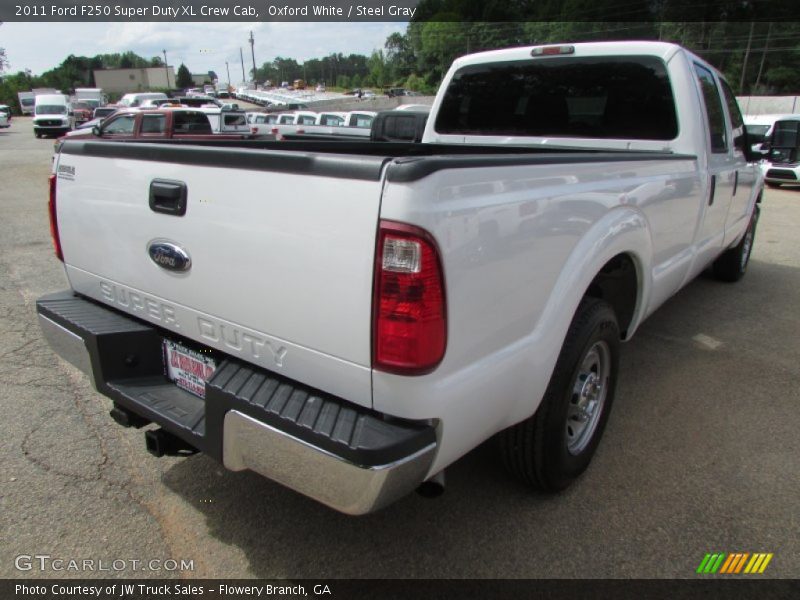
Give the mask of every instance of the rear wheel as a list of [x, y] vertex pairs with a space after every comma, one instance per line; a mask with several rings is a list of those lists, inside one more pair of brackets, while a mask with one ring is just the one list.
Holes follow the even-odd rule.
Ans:
[[732, 282], [737, 281], [743, 277], [748, 266], [754, 240], [756, 228], [760, 212], [760, 207], [756, 205], [748, 227], [742, 240], [735, 246], [725, 251], [713, 264], [713, 272], [715, 277], [721, 281]]
[[619, 329], [615, 313], [608, 303], [594, 298], [585, 298], [581, 303], [571, 324], [545, 395], [536, 413], [530, 418], [502, 432], [499, 438], [504, 463], [511, 473], [523, 481], [541, 490], [554, 492], [564, 489], [587, 468], [599, 443], [613, 403], [619, 360]]

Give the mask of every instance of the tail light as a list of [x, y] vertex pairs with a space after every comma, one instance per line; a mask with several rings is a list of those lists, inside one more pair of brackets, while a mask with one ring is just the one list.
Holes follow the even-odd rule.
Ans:
[[409, 375], [423, 374], [432, 371], [442, 360], [446, 346], [446, 307], [443, 275], [438, 249], [432, 237], [425, 231], [409, 225], [381, 220], [376, 251], [376, 272], [373, 303], [373, 367], [380, 370]]
[[52, 173], [49, 177], [49, 196], [48, 207], [50, 222], [50, 226], [51, 236], [54, 247], [55, 254], [59, 260], [64, 261], [58, 228], [57, 215], [56, 192], [56, 175]]

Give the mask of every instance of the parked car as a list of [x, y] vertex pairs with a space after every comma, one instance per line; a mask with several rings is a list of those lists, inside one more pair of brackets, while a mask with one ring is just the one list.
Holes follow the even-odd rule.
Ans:
[[167, 99], [168, 97], [165, 93], [155, 92], [142, 92], [138, 93], [130, 93], [123, 95], [118, 104], [119, 104], [125, 107], [138, 107], [146, 100]]
[[[509, 472], [524, 483], [551, 493], [565, 489], [590, 466], [615, 401], [621, 346], [660, 305], [707, 268], [726, 283], [744, 277], [754, 241], [763, 184], [735, 97], [722, 75], [700, 57], [676, 45], [659, 42], [600, 42], [514, 48], [458, 57], [443, 78], [419, 143], [304, 141], [300, 142], [161, 144], [65, 142], [55, 158], [50, 183], [51, 235], [72, 289], [38, 299], [37, 309], [43, 333], [56, 352], [86, 373], [97, 390], [112, 400], [111, 418], [124, 427], [151, 425], [144, 434], [146, 449], [155, 456], [205, 453], [233, 471], [252, 470], [345, 513], [362, 514], [382, 508], [422, 485], [443, 487], [445, 468], [492, 437]], [[714, 294], [719, 314], [735, 311], [739, 297]], [[389, 111], [388, 122], [417, 124], [414, 111]], [[634, 462], [663, 459], [662, 448], [652, 447]]]
[[141, 139], [155, 140], [164, 139], [189, 139], [198, 140], [204, 137], [211, 139], [243, 139], [243, 134], [230, 134], [224, 136], [215, 132], [208, 115], [200, 109], [176, 108], [163, 108], [151, 110], [121, 110], [92, 128], [72, 132], [59, 141], [86, 139], [114, 140]]
[[785, 185], [800, 185], [800, 114], [786, 115], [775, 122], [762, 146], [765, 150], [766, 161], [764, 166], [766, 185], [775, 188]]
[[62, 94], [42, 94], [35, 96], [33, 124], [34, 135], [38, 138], [46, 134], [62, 135], [74, 127], [74, 118], [71, 114], [68, 97]]
[[347, 119], [347, 112], [318, 112], [314, 125], [332, 126], [345, 126]]
[[10, 106], [6, 105], [0, 104], [0, 128], [6, 128], [10, 127], [11, 122], [12, 118], [12, 111]]
[[93, 112], [93, 119], [99, 119], [105, 118], [109, 116], [114, 113], [122, 107], [115, 105], [106, 106], [95, 108]]
[[84, 101], [74, 101], [69, 105], [74, 119], [75, 126], [82, 124], [92, 119], [93, 112], [94, 108]]

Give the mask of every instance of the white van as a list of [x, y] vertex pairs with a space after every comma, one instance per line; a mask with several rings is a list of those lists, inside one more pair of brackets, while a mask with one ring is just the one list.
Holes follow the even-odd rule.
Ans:
[[766, 149], [766, 156], [761, 166], [765, 176], [765, 182], [769, 187], [776, 188], [786, 184], [794, 186], [800, 184], [800, 114], [785, 114], [775, 121], [768, 132], [764, 145]]
[[144, 100], [164, 100], [169, 98], [165, 93], [149, 92], [145, 92], [143, 93], [128, 93], [123, 96], [118, 103], [119, 104], [125, 107], [139, 107]]
[[45, 134], [53, 134], [62, 135], [73, 128], [74, 122], [71, 112], [68, 97], [62, 94], [44, 94], [35, 96], [33, 124], [34, 135], [38, 138]]

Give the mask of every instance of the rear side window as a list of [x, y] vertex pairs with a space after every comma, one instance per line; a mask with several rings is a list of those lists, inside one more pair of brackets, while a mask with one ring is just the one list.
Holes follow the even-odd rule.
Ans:
[[542, 136], [668, 140], [675, 139], [678, 131], [673, 95], [664, 63], [656, 57], [632, 56], [628, 57], [552, 57], [464, 67], [456, 73], [447, 90], [435, 124], [436, 132], [444, 134], [530, 136]]
[[134, 129], [135, 121], [135, 115], [130, 114], [126, 115], [122, 115], [114, 119], [102, 128], [102, 134], [132, 134]]
[[224, 115], [224, 122], [225, 126], [233, 127], [236, 126], [247, 126], [245, 115], [239, 114], [233, 115]]
[[745, 130], [744, 121], [737, 101], [734, 94], [725, 80], [719, 79], [721, 87], [728, 111], [730, 128], [732, 133], [734, 147], [739, 150], [743, 150], [747, 141], [744, 136]]
[[709, 129], [711, 150], [714, 153], [723, 153], [727, 152], [727, 142], [726, 129], [722, 107], [722, 102], [720, 94], [711, 71], [700, 65], [695, 64], [695, 70], [701, 90], [703, 96]]
[[335, 115], [323, 115], [320, 120], [320, 125], [333, 126], [341, 126], [344, 120], [340, 117]]
[[187, 133], [196, 134], [212, 134], [210, 122], [204, 113], [184, 112], [175, 112], [173, 117], [174, 123], [174, 133], [179, 134]]
[[370, 128], [374, 119], [373, 115], [360, 114], [355, 114], [353, 120], [352, 126], [362, 128]]
[[142, 119], [141, 132], [143, 134], [162, 134], [165, 130], [165, 115], [143, 115]]

